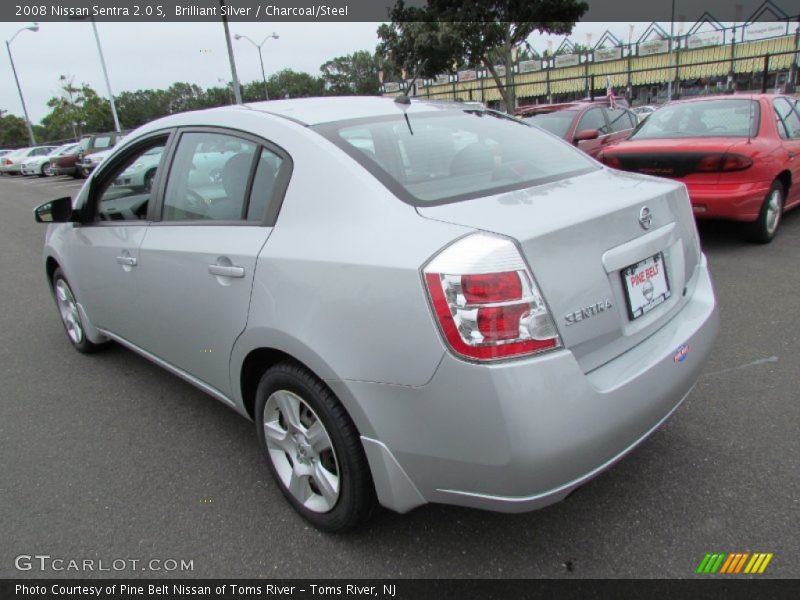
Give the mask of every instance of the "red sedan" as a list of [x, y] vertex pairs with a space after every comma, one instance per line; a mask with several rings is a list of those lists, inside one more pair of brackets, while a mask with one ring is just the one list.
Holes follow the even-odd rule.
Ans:
[[770, 242], [776, 234], [783, 212], [800, 204], [800, 108], [796, 98], [764, 94], [711, 97], [673, 102], [653, 114], [636, 129], [629, 139], [603, 151], [598, 158], [609, 167], [676, 179], [686, 183], [696, 218], [715, 218], [746, 222], [752, 240], [761, 243]]
[[542, 128], [566, 140], [591, 156], [596, 157], [606, 147], [626, 139], [638, 122], [636, 115], [625, 106], [623, 100], [619, 99], [612, 105], [608, 98], [604, 97], [589, 101], [579, 101], [557, 104], [522, 106], [514, 113], [524, 121]]

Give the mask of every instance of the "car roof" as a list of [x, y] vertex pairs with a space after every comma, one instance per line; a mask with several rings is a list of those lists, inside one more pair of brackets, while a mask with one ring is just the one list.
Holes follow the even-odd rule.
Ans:
[[235, 106], [222, 107], [214, 110], [248, 109], [278, 116], [309, 126], [325, 123], [361, 118], [376, 118], [388, 116], [401, 115], [405, 112], [412, 114], [427, 113], [446, 110], [474, 109], [479, 107], [477, 103], [432, 101], [413, 98], [411, 104], [399, 104], [391, 97], [363, 96], [334, 96], [265, 101]]

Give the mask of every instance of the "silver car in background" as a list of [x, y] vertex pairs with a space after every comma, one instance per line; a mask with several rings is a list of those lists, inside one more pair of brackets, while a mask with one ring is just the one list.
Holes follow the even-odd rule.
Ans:
[[[477, 106], [350, 97], [277, 101], [173, 115], [139, 128], [101, 163], [75, 199], [61, 198], [38, 207], [35, 219], [49, 223], [43, 255], [46, 273], [71, 344], [87, 353], [114, 339], [254, 420], [266, 462], [283, 494], [301, 515], [321, 529], [342, 532], [368, 517], [375, 502], [401, 513], [431, 501], [507, 512], [528, 511], [556, 502], [625, 455], [663, 423], [689, 394], [714, 344], [719, 324], [715, 296], [684, 185], [672, 181], [610, 170], [545, 132]], [[119, 177], [157, 154], [159, 163], [150, 186], [121, 185]]]

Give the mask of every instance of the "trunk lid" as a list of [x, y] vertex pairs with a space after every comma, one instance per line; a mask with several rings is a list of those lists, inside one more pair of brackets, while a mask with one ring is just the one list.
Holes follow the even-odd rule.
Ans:
[[[574, 178], [512, 192], [472, 200], [418, 208], [419, 214], [424, 217], [508, 236], [518, 241], [549, 307], [565, 346], [573, 352], [585, 372], [593, 370], [633, 347], [664, 325], [685, 303], [684, 289], [699, 260], [699, 246], [693, 214], [684, 186], [671, 181], [604, 169]], [[671, 293], [665, 301], [640, 317], [631, 320], [622, 270], [652, 256], [662, 252]], [[651, 225], [646, 230], [639, 222], [640, 212], [646, 205], [651, 215]], [[568, 324], [568, 315], [581, 314], [581, 319]]]
[[606, 150], [606, 156], [618, 158], [621, 164], [611, 166], [627, 171], [662, 177], [691, 181], [695, 178], [702, 179], [706, 184], [718, 180], [719, 172], [700, 172], [696, 170], [699, 161], [710, 155], [725, 153], [740, 140], [727, 138], [675, 139], [665, 139], [630, 141]]

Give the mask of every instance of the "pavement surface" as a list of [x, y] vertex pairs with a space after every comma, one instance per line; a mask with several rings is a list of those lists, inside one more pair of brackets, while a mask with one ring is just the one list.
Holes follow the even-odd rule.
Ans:
[[[430, 504], [402, 516], [384, 510], [354, 534], [337, 536], [319, 533], [295, 515], [274, 484], [257, 446], [253, 425], [217, 401], [119, 345], [91, 357], [71, 350], [46, 284], [41, 255], [44, 226], [33, 223], [32, 208], [43, 201], [77, 192], [81, 183], [67, 177], [39, 178], [1, 177], [0, 182], [0, 333], [0, 577], [120, 576], [269, 577], [691, 577], [706, 552], [773, 552], [766, 576], [800, 578], [800, 211], [787, 215], [777, 239], [767, 247], [747, 244], [733, 224], [710, 223], [700, 226], [721, 306], [722, 331], [716, 348], [693, 394], [667, 423], [630, 456], [559, 504], [529, 514], [507, 515]], [[102, 560], [106, 568], [119, 559], [143, 561], [120, 571], [88, 572], [15, 569], [16, 556], [39, 554], [68, 560]], [[151, 558], [168, 569], [168, 559], [192, 561], [193, 571], [141, 570]]]

